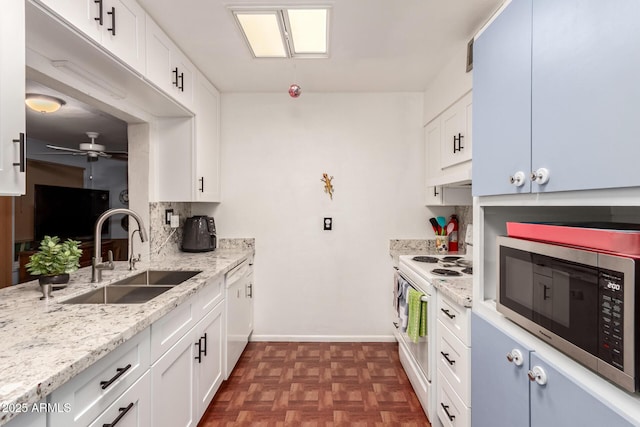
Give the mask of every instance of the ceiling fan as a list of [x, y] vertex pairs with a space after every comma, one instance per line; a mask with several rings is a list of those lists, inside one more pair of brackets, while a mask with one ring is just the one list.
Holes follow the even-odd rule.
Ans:
[[48, 153], [51, 154], [65, 154], [79, 156], [87, 156], [87, 161], [94, 162], [101, 158], [112, 158], [118, 160], [128, 160], [128, 153], [125, 151], [106, 151], [106, 147], [95, 142], [99, 135], [99, 132], [86, 132], [86, 134], [92, 142], [79, 144], [79, 149], [70, 148], [47, 144], [45, 147], [64, 152], [62, 153]]

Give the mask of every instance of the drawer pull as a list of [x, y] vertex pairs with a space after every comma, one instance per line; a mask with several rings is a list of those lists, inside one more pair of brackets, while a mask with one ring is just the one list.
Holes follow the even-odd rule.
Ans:
[[129, 364], [123, 368], [117, 368], [116, 370], [117, 372], [110, 380], [106, 381], [101, 381], [100, 383], [101, 387], [103, 390], [107, 388], [120, 377], [128, 370], [133, 366]]
[[449, 353], [445, 353], [441, 351], [441, 354], [444, 358], [449, 364], [449, 365], [453, 366], [455, 364], [455, 360], [453, 360], [449, 359]]
[[448, 410], [449, 408], [449, 406], [442, 403], [441, 404], [441, 405], [443, 409], [450, 421], [452, 421], [455, 419], [455, 415], [451, 415]]
[[441, 311], [450, 319], [454, 319], [456, 316], [450, 313], [448, 309], [442, 309], [441, 307]]
[[120, 414], [116, 417], [112, 423], [107, 424], [103, 424], [103, 427], [114, 427], [126, 414], [134, 405], [134, 402], [131, 402], [128, 406], [123, 408], [119, 408]]

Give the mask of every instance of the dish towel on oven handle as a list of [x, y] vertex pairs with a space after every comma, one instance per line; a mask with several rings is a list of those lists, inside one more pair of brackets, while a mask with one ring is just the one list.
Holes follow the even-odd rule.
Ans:
[[420, 337], [426, 335], [427, 327], [427, 303], [421, 299], [424, 294], [410, 287], [408, 294], [408, 304], [409, 308], [408, 319], [407, 335], [413, 342], [417, 343]]

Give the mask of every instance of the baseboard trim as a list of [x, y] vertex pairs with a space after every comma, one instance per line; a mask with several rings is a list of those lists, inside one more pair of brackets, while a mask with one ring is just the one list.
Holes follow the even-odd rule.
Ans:
[[249, 341], [257, 341], [264, 342], [268, 341], [281, 342], [395, 342], [396, 338], [392, 335], [353, 335], [355, 336], [348, 335], [260, 335], [252, 334]]

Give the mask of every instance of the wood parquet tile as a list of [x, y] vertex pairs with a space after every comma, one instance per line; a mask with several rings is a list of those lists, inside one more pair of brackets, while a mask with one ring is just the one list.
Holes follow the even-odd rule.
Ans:
[[198, 427], [231, 426], [271, 427], [288, 426], [313, 427], [404, 426], [408, 427], [431, 426], [423, 411], [399, 360], [397, 343], [307, 343], [251, 342], [246, 348], [229, 379], [223, 383], [200, 423]]

